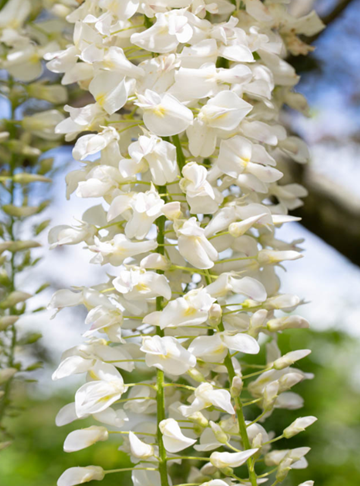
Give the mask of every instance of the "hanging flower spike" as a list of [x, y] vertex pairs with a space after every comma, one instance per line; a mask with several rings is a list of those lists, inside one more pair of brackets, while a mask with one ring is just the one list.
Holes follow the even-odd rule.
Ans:
[[[157, 1], [86, 0], [66, 18], [75, 25], [73, 45], [47, 56], [50, 70], [64, 73], [63, 84], [76, 82], [94, 98], [86, 107], [65, 107], [69, 117], [59, 124], [56, 131], [75, 141], [74, 157], [85, 165], [67, 176], [68, 196], [103, 198], [100, 205], [86, 212], [79, 227], [60, 226], [50, 233], [51, 246], [83, 244], [92, 254], [91, 264], [107, 265], [108, 280], [93, 287], [55, 293], [51, 308], [84, 305], [88, 311], [84, 331], [85, 343], [65, 352], [54, 379], [86, 372], [86, 381], [75, 394], [75, 403], [61, 409], [56, 422], [60, 425], [91, 416], [101, 424], [75, 431], [64, 441], [67, 452], [107, 439], [107, 426], [115, 436], [125, 437], [122, 448], [129, 453], [134, 467], [108, 471], [92, 466], [67, 470], [58, 482], [59, 486], [68, 486], [131, 470], [133, 486], [171, 486], [171, 461], [205, 463], [198, 484], [205, 486], [225, 486], [232, 482], [258, 486], [274, 475], [273, 486], [282, 482], [293, 467], [305, 467], [308, 448], [273, 450], [272, 442], [289, 439], [314, 423], [315, 417], [298, 418], [273, 440], [266, 430], [266, 418], [282, 408], [297, 410], [304, 402], [292, 389], [302, 380], [312, 378], [292, 365], [307, 356], [310, 350], [294, 350], [282, 356], [277, 343], [277, 332], [308, 327], [306, 319], [291, 314], [302, 302], [299, 297], [279, 292], [282, 262], [302, 258], [300, 247], [277, 239], [277, 227], [298, 220], [287, 213], [301, 204], [306, 192], [297, 184], [282, 184], [276, 158], [280, 152], [303, 164], [308, 158], [307, 148], [295, 137], [289, 137], [280, 122], [279, 111], [285, 103], [304, 111], [306, 102], [293, 91], [299, 78], [283, 56], [300, 48], [297, 34], [313, 35], [323, 27], [316, 14], [294, 20], [287, 11], [286, 2], [251, 0], [240, 2], [229, 0], [202, 1], [186, 0]], [[266, 344], [266, 359], [250, 366], [246, 355], [259, 355], [261, 342]], [[143, 383], [122, 378], [122, 369], [132, 373], [136, 369], [137, 375], [145, 370]], [[251, 423], [246, 418], [249, 405], [260, 411]], [[182, 484], [194, 484], [183, 468]], [[266, 470], [259, 475], [258, 461], [264, 462]]]

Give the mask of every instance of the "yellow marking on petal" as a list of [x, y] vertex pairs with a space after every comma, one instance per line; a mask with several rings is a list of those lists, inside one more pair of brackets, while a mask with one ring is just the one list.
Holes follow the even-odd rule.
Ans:
[[99, 104], [102, 108], [105, 103], [106, 99], [106, 93], [102, 93], [97, 96], [96, 97], [95, 99], [98, 104]]
[[88, 372], [90, 377], [96, 381], [100, 378], [95, 374], [93, 370], [91, 370]]
[[214, 349], [211, 354], [222, 354], [225, 348], [225, 346], [221, 345], [219, 345], [218, 348]]
[[160, 105], [159, 105], [154, 109], [153, 113], [161, 118], [163, 118], [164, 117], [166, 113], [166, 109]]
[[144, 283], [140, 283], [135, 286], [136, 290], [138, 290], [140, 292], [145, 292], [150, 290], [149, 286]]
[[228, 112], [224, 112], [226, 113], [223, 113], [217, 116], [216, 119], [219, 119], [217, 120], [225, 118], [227, 116]]
[[105, 60], [104, 62], [103, 60], [103, 66], [109, 69], [113, 69], [114, 70], [116, 66], [116, 63], [113, 61], [109, 60]]
[[184, 311], [183, 314], [183, 315], [189, 317], [187, 316], [191, 316], [195, 314], [196, 314], [197, 310], [197, 309], [193, 307], [190, 307]]
[[250, 161], [250, 158], [246, 157], [245, 158], [241, 158], [242, 162], [243, 162], [243, 166], [244, 170], [246, 170], [248, 165]]
[[29, 62], [32, 64], [37, 64], [39, 61], [39, 55], [37, 53], [33, 53], [29, 59]]
[[105, 402], [112, 398], [114, 396], [112, 395], [108, 395], [103, 397], [102, 397], [98, 400], [96, 401], [99, 402]]

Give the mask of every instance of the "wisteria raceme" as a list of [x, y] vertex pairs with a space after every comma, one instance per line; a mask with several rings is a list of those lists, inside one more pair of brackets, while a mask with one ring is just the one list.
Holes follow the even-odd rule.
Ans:
[[[276, 238], [276, 228], [299, 219], [287, 214], [300, 205], [306, 190], [296, 184], [281, 184], [282, 173], [276, 168], [276, 161], [282, 154], [304, 164], [308, 158], [307, 148], [299, 138], [288, 136], [278, 117], [284, 104], [306, 113], [306, 100], [293, 90], [300, 77], [285, 60], [287, 53], [303, 54], [311, 50], [297, 35], [311, 36], [324, 27], [314, 12], [300, 19], [289, 16], [286, 0], [248, 0], [244, 2], [195, 0], [86, 0], [66, 18], [74, 27], [74, 43], [65, 50], [47, 56], [49, 69], [64, 74], [63, 85], [76, 82], [95, 99], [85, 107], [64, 107], [69, 116], [55, 129], [69, 141], [76, 140], [73, 156], [84, 165], [67, 176], [68, 198], [73, 193], [82, 198], [100, 198], [96, 205], [88, 209], [79, 225], [54, 227], [49, 236], [51, 247], [84, 243], [92, 254], [91, 264], [109, 265], [109, 280], [93, 287], [58, 291], [49, 305], [55, 310], [83, 304], [88, 311], [83, 343], [65, 352], [53, 379], [86, 372], [86, 381], [75, 394], [75, 402], [61, 409], [56, 421], [59, 426], [91, 415], [97, 425], [71, 432], [64, 444], [66, 452], [79, 450], [114, 436], [117, 447], [129, 453], [133, 463], [132, 480], [134, 485], [168, 486], [172, 484], [223, 486], [242, 483], [254, 486], [274, 477], [272, 485], [281, 483], [292, 468], [305, 468], [308, 447], [276, 449], [276, 441], [293, 437], [317, 420], [313, 417], [298, 417], [278, 436], [266, 429], [265, 419], [279, 409], [299, 410], [304, 400], [291, 389], [310, 376], [297, 368], [297, 362], [309, 354], [310, 350], [296, 350], [281, 357], [276, 334], [287, 329], [308, 328], [307, 320], [293, 313], [302, 301], [280, 290], [281, 263], [302, 257], [299, 241], [287, 243]], [[129, 470], [106, 471], [97, 465], [67, 469], [59, 480], [58, 486], [70, 486], [103, 479], [105, 475]], [[266, 362], [249, 360], [248, 355], [258, 355], [261, 345], [266, 347]], [[135, 371], [144, 377], [142, 382], [129, 382], [122, 374]], [[174, 472], [173, 464], [184, 464], [183, 477]], [[257, 418], [249, 422], [247, 410], [257, 410]]]

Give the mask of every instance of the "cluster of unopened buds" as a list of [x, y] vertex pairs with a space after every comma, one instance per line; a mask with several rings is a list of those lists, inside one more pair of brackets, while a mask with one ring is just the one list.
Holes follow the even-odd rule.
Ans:
[[[287, 134], [278, 117], [284, 104], [307, 113], [306, 99], [292, 90], [300, 78], [285, 60], [287, 53], [298, 54], [311, 50], [297, 35], [313, 35], [324, 27], [315, 13], [296, 19], [287, 14], [287, 0], [247, 0], [243, 2], [226, 0], [86, 0], [66, 18], [74, 27], [74, 43], [64, 50], [46, 55], [50, 71], [64, 73], [63, 84], [77, 83], [95, 99], [84, 107], [64, 106], [69, 115], [55, 130], [69, 141], [77, 140], [72, 155], [84, 165], [67, 176], [68, 198], [74, 191], [79, 198], [99, 198], [99, 203], [86, 211], [78, 225], [54, 227], [49, 236], [51, 247], [84, 243], [93, 255], [92, 264], [108, 265], [109, 281], [97, 285], [56, 292], [49, 307], [56, 309], [80, 305], [87, 307], [85, 342], [65, 352], [54, 380], [85, 372], [87, 381], [77, 390], [74, 402], [64, 407], [56, 417], [59, 426], [92, 416], [97, 425], [72, 431], [63, 444], [66, 452], [77, 451], [113, 436], [119, 449], [128, 452], [134, 467], [107, 471], [96, 465], [70, 468], [60, 478], [57, 486], [72, 486], [130, 470], [134, 486], [168, 486], [175, 483], [173, 464], [187, 464], [182, 485], [227, 486], [234, 484], [280, 484], [292, 468], [305, 468], [308, 447], [273, 449], [273, 442], [293, 437], [317, 420], [313, 417], [299, 417], [277, 436], [265, 428], [265, 419], [280, 409], [300, 410], [304, 402], [292, 387], [310, 377], [295, 365], [311, 351], [297, 350], [281, 356], [276, 334], [288, 329], [309, 327], [305, 319], [293, 313], [302, 302], [297, 296], [280, 292], [279, 270], [284, 262], [302, 257], [299, 240], [288, 243], [276, 238], [276, 228], [298, 219], [287, 214], [300, 205], [306, 190], [296, 184], [281, 185], [282, 172], [275, 168], [277, 157], [290, 157], [301, 164], [307, 162], [308, 152], [303, 141]], [[260, 344], [266, 347], [266, 363], [248, 358], [260, 352]], [[123, 374], [143, 377], [141, 382], [123, 379]]]
[[[33, 345], [41, 338], [41, 334], [30, 330], [30, 313], [44, 310], [34, 305], [33, 294], [40, 294], [48, 284], [36, 284], [36, 265], [41, 258], [39, 236], [48, 227], [50, 220], [43, 213], [49, 205], [48, 192], [45, 188], [50, 182], [54, 159], [44, 154], [61, 144], [61, 136], [54, 132], [54, 127], [66, 117], [55, 106], [62, 106], [68, 99], [67, 89], [59, 84], [59, 76], [51, 75], [51, 79], [44, 74], [44, 54], [64, 48], [62, 32], [68, 27], [66, 21], [56, 16], [56, 9], [52, 9], [49, 2], [41, 0], [1, 0], [0, 5], [0, 97], [1, 103], [0, 136], [0, 355], [0, 451], [11, 445], [13, 437], [7, 426], [9, 417], [16, 417], [24, 407], [17, 403], [15, 390], [30, 372], [40, 368], [42, 363], [33, 358], [40, 357]], [[27, 316], [28, 320], [24, 325], [23, 316]]]

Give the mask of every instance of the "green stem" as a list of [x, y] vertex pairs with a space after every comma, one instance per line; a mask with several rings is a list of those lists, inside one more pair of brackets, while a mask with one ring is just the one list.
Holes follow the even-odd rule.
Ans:
[[254, 259], [258, 258], [255, 256], [251, 256], [249, 257], [245, 257], [230, 259], [226, 259], [215, 262], [215, 264], [219, 264], [232, 262], [248, 260]]
[[[169, 486], [167, 467], [167, 456], [160, 427], [160, 423], [166, 418], [165, 409], [165, 404], [164, 383], [165, 385], [164, 372], [161, 370], [157, 370], [157, 395], [156, 399], [157, 405], [157, 440], [159, 448], [159, 465], [158, 469], [160, 474], [161, 486]], [[165, 216], [160, 216], [157, 221], [158, 232], [157, 241], [159, 245], [157, 249], [158, 253], [164, 256], [165, 252], [164, 244], [165, 238], [164, 234], [165, 230], [165, 223], [166, 219]], [[163, 297], [156, 297], [156, 310], [161, 312], [163, 305]], [[166, 194], [166, 185], [158, 187], [159, 194]], [[156, 334], [161, 337], [164, 337], [164, 331], [157, 327]], [[157, 273], [162, 274], [165, 273], [158, 269]], [[166, 202], [166, 195], [162, 197]]]
[[[240, 434], [245, 450], [251, 449], [250, 441], [249, 441], [245, 419], [243, 411], [243, 407], [239, 396], [234, 398], [237, 418], [238, 419], [239, 429]], [[231, 386], [233, 380], [236, 375], [234, 367], [229, 352], [224, 361], [224, 363], [227, 369]], [[253, 459], [249, 458], [247, 461], [248, 470], [249, 474], [249, 478], [252, 486], [257, 486], [257, 477], [255, 472]], [[219, 325], [220, 332], [224, 332], [225, 330], [223, 323], [221, 322]]]
[[198, 456], [177, 456], [175, 457], [171, 457], [166, 460], [168, 461], [181, 459], [179, 460], [193, 460], [209, 462], [211, 458], [207, 458]]
[[0, 11], [4, 6], [5, 8], [5, 6], [8, 2], [8, 0], [0, 0]]
[[167, 457], [159, 424], [166, 418], [165, 413], [165, 407], [164, 384], [164, 372], [158, 369], [157, 376], [157, 439], [159, 447], [159, 470], [161, 481], [161, 486], [169, 486], [167, 470]]
[[[128, 435], [132, 432], [130, 431], [109, 431], [109, 434], [119, 434]], [[136, 434], [144, 436], [153, 437], [157, 436], [156, 435], [156, 434], [141, 432], [136, 432]]]
[[151, 19], [145, 15], [144, 18], [144, 25], [146, 28], [147, 29], [151, 27], [152, 27], [153, 23]]
[[125, 468], [104, 471], [105, 473], [106, 474], [111, 474], [115, 473], [132, 471], [137, 470], [155, 471], [158, 469], [154, 468], [142, 468], [133, 467], [129, 468]]
[[173, 383], [167, 383], [162, 386], [167, 387], [179, 387], [193, 391], [197, 389], [196, 388], [189, 386], [181, 384]]
[[269, 441], [262, 444], [262, 446], [266, 445], [271, 444], [284, 438], [284, 435], [281, 435]]
[[176, 149], [177, 157], [177, 161], [180, 173], [181, 175], [182, 171], [182, 170], [186, 163], [186, 159], [183, 152], [181, 143], [178, 135], [174, 135], [172, 138], [173, 144], [175, 145]]

